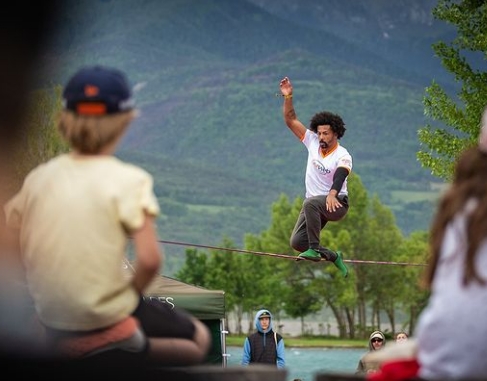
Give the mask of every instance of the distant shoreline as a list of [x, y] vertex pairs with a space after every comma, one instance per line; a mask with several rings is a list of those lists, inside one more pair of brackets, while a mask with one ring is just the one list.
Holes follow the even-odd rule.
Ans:
[[[321, 337], [313, 338], [308, 338], [284, 337], [285, 342], [287, 347], [302, 348], [318, 348], [355, 349], [368, 349], [367, 340], [359, 340], [320, 338]], [[228, 335], [226, 338], [226, 346], [240, 347], [243, 346], [246, 336], [242, 336]]]

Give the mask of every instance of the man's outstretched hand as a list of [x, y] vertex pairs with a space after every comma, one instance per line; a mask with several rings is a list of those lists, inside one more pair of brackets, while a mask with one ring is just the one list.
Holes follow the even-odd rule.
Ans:
[[284, 77], [280, 82], [280, 86], [281, 94], [284, 96], [292, 95], [293, 89], [290, 79], [288, 77]]

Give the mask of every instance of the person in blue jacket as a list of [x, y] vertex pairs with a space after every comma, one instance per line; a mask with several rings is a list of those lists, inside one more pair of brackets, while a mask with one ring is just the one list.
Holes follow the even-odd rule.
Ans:
[[257, 331], [246, 338], [244, 343], [242, 365], [247, 365], [257, 363], [275, 364], [278, 368], [285, 368], [285, 346], [283, 337], [278, 333], [273, 331], [272, 316], [271, 312], [266, 309], [260, 309], [255, 315], [254, 322]]

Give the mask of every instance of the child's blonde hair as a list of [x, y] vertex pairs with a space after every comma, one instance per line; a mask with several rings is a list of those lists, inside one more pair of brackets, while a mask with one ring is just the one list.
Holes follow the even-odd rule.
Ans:
[[104, 148], [118, 139], [123, 134], [130, 123], [137, 115], [136, 110], [132, 110], [100, 116], [93, 116], [79, 115], [72, 111], [68, 110], [61, 111], [58, 123], [58, 129], [61, 135], [70, 145], [74, 149], [82, 154], [98, 154]]

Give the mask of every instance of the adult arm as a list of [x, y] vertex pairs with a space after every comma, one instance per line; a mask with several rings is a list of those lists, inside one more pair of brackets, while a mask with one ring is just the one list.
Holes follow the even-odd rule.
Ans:
[[135, 245], [136, 260], [134, 266], [135, 273], [132, 282], [135, 289], [141, 294], [158, 272], [162, 263], [164, 254], [160, 248], [158, 243], [154, 220], [154, 216], [150, 215], [146, 213], [142, 227], [133, 233], [134, 247]]
[[363, 359], [360, 359], [355, 373], [357, 375], [364, 375], [365, 373], [365, 369], [364, 364], [362, 360]]
[[243, 365], [245, 366], [250, 364], [251, 357], [251, 353], [250, 342], [248, 338], [248, 337], [244, 340], [243, 355], [241, 365]]
[[298, 120], [293, 104], [293, 88], [291, 83], [288, 77], [286, 77], [281, 80], [280, 85], [280, 89], [284, 99], [283, 108], [283, 115], [285, 123], [298, 139], [302, 140], [304, 136], [306, 131], [306, 127]]
[[344, 167], [340, 167], [338, 168], [337, 168], [334, 174], [332, 187], [331, 188], [330, 192], [331, 194], [333, 190], [334, 192], [332, 193], [336, 196], [340, 191], [349, 173], [348, 169]]
[[334, 211], [338, 208], [342, 207], [342, 205], [338, 199], [337, 196], [343, 185], [343, 184], [349, 173], [349, 169], [344, 167], [338, 167], [334, 174], [332, 186], [326, 200], [326, 207], [328, 211]]
[[281, 369], [285, 367], [285, 350], [284, 339], [281, 339], [277, 344], [277, 367]]

